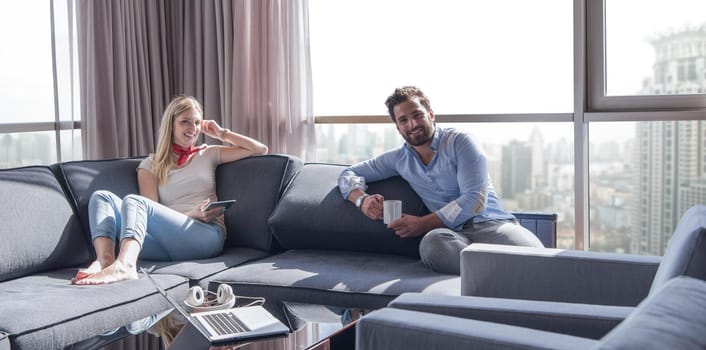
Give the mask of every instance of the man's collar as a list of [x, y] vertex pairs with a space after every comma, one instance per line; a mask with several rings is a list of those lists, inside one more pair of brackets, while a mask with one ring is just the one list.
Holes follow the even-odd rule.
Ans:
[[435, 130], [433, 136], [432, 143], [431, 141], [430, 148], [431, 150], [436, 152], [438, 148], [440, 141], [440, 129], [439, 127], [435, 125]]

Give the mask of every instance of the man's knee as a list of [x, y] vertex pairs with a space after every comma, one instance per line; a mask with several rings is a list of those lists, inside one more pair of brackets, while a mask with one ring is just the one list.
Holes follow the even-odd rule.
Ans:
[[511, 224], [507, 224], [510, 228], [506, 234], [506, 238], [509, 242], [505, 244], [508, 244], [520, 246], [537, 247], [544, 247], [542, 243], [536, 235], [518, 223], [513, 223]]
[[438, 228], [430, 231], [423, 237], [420, 243], [420, 247], [428, 246], [432, 249], [438, 246], [443, 245], [449, 240], [456, 238], [456, 233], [449, 229], [443, 228]]
[[459, 239], [459, 236], [453, 230], [442, 228], [438, 228], [429, 232], [422, 238], [419, 249], [421, 259], [424, 265], [438, 272], [456, 274], [460, 273], [460, 252], [467, 244]]

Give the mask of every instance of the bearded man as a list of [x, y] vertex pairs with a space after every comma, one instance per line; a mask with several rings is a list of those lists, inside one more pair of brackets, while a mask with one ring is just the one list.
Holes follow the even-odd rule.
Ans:
[[409, 238], [422, 236], [419, 249], [422, 262], [435, 271], [448, 274], [460, 274], [460, 252], [472, 242], [539, 247], [543, 246], [537, 237], [518, 223], [514, 216], [505, 210], [494, 190], [487, 168], [486, 158], [470, 136], [455, 129], [437, 127], [429, 100], [421, 90], [413, 86], [398, 87], [385, 103], [390, 116], [405, 143], [401, 146], [369, 160], [354, 165], [344, 170], [337, 181], [343, 198], [353, 203], [371, 220], [382, 219], [384, 197], [379, 194], [367, 194], [365, 184], [395, 176], [400, 176], [407, 181], [431, 212], [422, 217], [406, 214], [386, 225], [400, 237]]

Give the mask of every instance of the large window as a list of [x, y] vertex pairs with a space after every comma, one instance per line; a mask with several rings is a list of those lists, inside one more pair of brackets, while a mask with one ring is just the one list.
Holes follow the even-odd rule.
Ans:
[[0, 155], [0, 168], [50, 163], [81, 158], [81, 138], [78, 120], [77, 87], [76, 71], [71, 68], [75, 63], [75, 48], [71, 45], [73, 32], [71, 10], [68, 1], [55, 1], [53, 10], [50, 2], [44, 0], [0, 1], [0, 41], [3, 47], [0, 51], [0, 105], [2, 109], [0, 116], [0, 139], [4, 148]]
[[346, 164], [369, 158], [401, 143], [382, 103], [395, 86], [417, 84], [430, 95], [439, 125], [456, 127], [472, 133], [487, 152], [493, 184], [510, 211], [545, 211], [559, 213], [559, 247], [661, 255], [679, 219], [688, 206], [706, 202], [706, 26], [706, 2], [699, 0], [512, 1], [354, 2], [311, 0], [310, 4], [312, 61], [319, 160]]

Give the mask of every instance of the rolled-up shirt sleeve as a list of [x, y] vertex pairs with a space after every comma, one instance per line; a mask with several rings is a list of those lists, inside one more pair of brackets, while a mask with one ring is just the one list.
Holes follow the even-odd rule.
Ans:
[[338, 177], [338, 185], [341, 193], [345, 200], [351, 192], [356, 189], [360, 189], [364, 191], [367, 189], [365, 177], [359, 176], [354, 173], [349, 167]]
[[345, 169], [338, 178], [338, 183], [339, 189], [344, 199], [348, 199], [349, 193], [358, 188], [364, 191], [367, 189], [367, 183], [380, 180], [394, 176], [398, 174], [396, 169], [394, 160], [397, 156], [397, 150], [392, 150], [372, 159], [361, 162]]
[[453, 149], [457, 162], [457, 179], [459, 186], [460, 196], [454, 199], [435, 212], [446, 226], [453, 229], [461, 227], [468, 220], [484, 212], [488, 203], [489, 179], [486, 160], [484, 156], [467, 135], [464, 137], [458, 137], [454, 140]]

